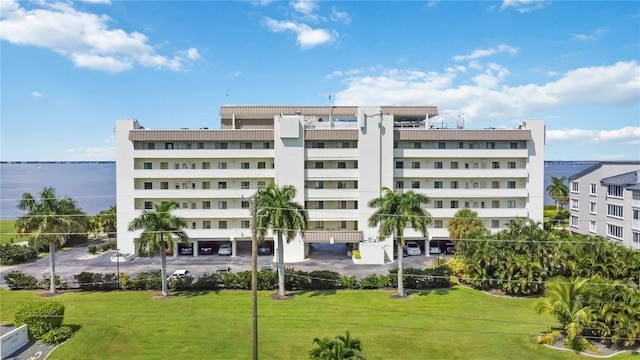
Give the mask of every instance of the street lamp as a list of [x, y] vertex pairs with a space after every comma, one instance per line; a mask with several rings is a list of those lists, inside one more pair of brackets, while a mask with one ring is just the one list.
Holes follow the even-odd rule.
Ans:
[[116, 249], [117, 252], [116, 253], [117, 273], [116, 274], [117, 285], [117, 289], [120, 290], [120, 278], [119, 273], [120, 275], [119, 266], [119, 249]]

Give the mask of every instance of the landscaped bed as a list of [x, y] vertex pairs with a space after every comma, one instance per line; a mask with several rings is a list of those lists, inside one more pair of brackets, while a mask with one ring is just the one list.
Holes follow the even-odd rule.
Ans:
[[[304, 359], [313, 347], [312, 340], [316, 337], [332, 337], [348, 329], [352, 335], [361, 339], [364, 353], [368, 359], [416, 359], [421, 358], [444, 359], [578, 359], [578, 355], [564, 351], [553, 350], [536, 343], [535, 336], [550, 325], [558, 325], [550, 315], [536, 315], [533, 309], [534, 299], [512, 299], [489, 296], [479, 291], [457, 287], [414, 292], [410, 300], [399, 301], [389, 298], [394, 290], [345, 290], [298, 293], [291, 301], [270, 300], [271, 291], [259, 292], [259, 325], [260, 357], [267, 359]], [[251, 359], [251, 292], [225, 290], [181, 293], [165, 299], [154, 299], [157, 292], [134, 291], [120, 292], [66, 292], [51, 298], [66, 305], [64, 323], [76, 329], [74, 336], [50, 355], [49, 359]], [[22, 302], [41, 298], [38, 291], [0, 291], [0, 323], [12, 323], [15, 307]], [[614, 359], [635, 359], [628, 353]]]

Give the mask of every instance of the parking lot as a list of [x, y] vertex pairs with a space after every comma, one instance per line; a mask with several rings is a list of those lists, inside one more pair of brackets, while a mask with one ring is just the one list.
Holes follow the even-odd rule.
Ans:
[[[113, 250], [93, 255], [88, 254], [86, 246], [82, 246], [56, 253], [56, 274], [68, 282], [73, 282], [73, 275], [83, 272], [108, 273], [116, 273], [117, 269], [121, 272], [134, 276], [141, 271], [152, 271], [160, 269], [160, 257], [138, 257], [130, 261], [112, 262], [110, 257], [117, 252]], [[353, 275], [360, 278], [372, 273], [381, 274], [387, 273], [389, 269], [397, 267], [396, 261], [382, 265], [370, 265], [354, 264], [350, 257], [343, 250], [317, 244], [313, 247], [310, 253], [310, 258], [302, 262], [284, 264], [288, 268], [294, 268], [298, 270], [328, 270], [335, 271], [343, 275]], [[237, 257], [213, 255], [167, 257], [167, 269], [168, 275], [178, 269], [188, 269], [193, 275], [198, 276], [207, 273], [214, 273], [220, 267], [229, 267], [233, 273], [251, 269], [251, 255], [244, 252]], [[4, 274], [15, 269], [36, 277], [39, 281], [44, 276], [49, 274], [49, 258], [42, 258], [37, 261], [13, 267], [0, 267], [0, 274], [2, 278], [2, 286], [5, 287], [4, 280]], [[403, 261], [404, 268], [413, 267], [423, 268], [438, 261], [437, 255], [427, 256], [423, 253], [419, 256], [404, 256]], [[258, 256], [258, 268], [277, 265], [273, 261], [273, 255]]]

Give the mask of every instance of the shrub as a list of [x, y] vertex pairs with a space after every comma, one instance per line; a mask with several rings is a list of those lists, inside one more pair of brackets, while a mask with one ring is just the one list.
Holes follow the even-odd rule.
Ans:
[[[126, 274], [121, 272], [119, 275], [120, 288], [124, 289], [128, 289], [131, 280], [130, 279], [129, 275]], [[117, 283], [116, 286], [117, 288]]]
[[197, 290], [217, 290], [223, 287], [223, 283], [222, 276], [218, 274], [208, 274], [206, 273], [199, 277], [192, 283], [192, 289]]
[[138, 273], [130, 282], [130, 290], [160, 290], [162, 286], [161, 271], [157, 270], [158, 271], [142, 272]]
[[308, 277], [307, 279], [308, 274], [303, 271], [298, 271], [292, 268], [285, 268], [285, 289], [289, 291], [295, 291], [302, 290], [309, 287], [307, 287]]
[[360, 285], [357, 278], [354, 276], [343, 275], [340, 279], [340, 288], [345, 289], [359, 289]]
[[464, 278], [465, 276], [465, 272], [466, 264], [463, 258], [455, 256], [455, 257], [451, 258], [447, 263], [447, 265], [453, 275], [459, 278]]
[[192, 285], [194, 278], [188, 275], [183, 277], [169, 281], [169, 282], [168, 286], [170, 290], [177, 291], [183, 291], [192, 289]]
[[352, 254], [354, 259], [361, 259], [361, 255], [360, 250], [353, 250]]
[[95, 254], [97, 251], [97, 247], [94, 245], [89, 245], [87, 249], [89, 254]]
[[28, 275], [20, 271], [12, 271], [4, 276], [5, 283], [7, 284], [9, 288], [13, 290], [18, 289], [34, 289], [38, 287], [38, 281], [34, 276]]
[[363, 289], [378, 289], [379, 287], [379, 280], [378, 275], [374, 274], [370, 274], [361, 279], [360, 282], [360, 288]]
[[40, 340], [45, 343], [50, 344], [58, 344], [68, 339], [73, 335], [73, 331], [70, 327], [65, 325], [58, 328], [53, 329], [44, 334]]
[[277, 272], [271, 271], [258, 271], [258, 290], [272, 290], [276, 287], [277, 283]]
[[[443, 265], [438, 267], [424, 269], [412, 268], [403, 268], [403, 284], [406, 289], [426, 289], [450, 287], [451, 285], [450, 281], [451, 271], [447, 265]], [[389, 269], [389, 282], [391, 287], [397, 287], [397, 268]]]
[[28, 324], [28, 331], [30, 339], [41, 339], [47, 332], [60, 327], [63, 321], [65, 309], [64, 305], [58, 302], [48, 301], [37, 301], [20, 304], [16, 307], [14, 324], [16, 328], [24, 324]]
[[103, 243], [99, 245], [99, 248], [101, 252], [104, 252], [110, 250], [111, 245], [108, 243]]
[[[60, 275], [56, 274], [55, 277], [55, 285], [56, 289], [68, 289], [68, 285], [66, 281], [62, 281], [60, 277]], [[48, 276], [43, 276], [43, 280], [42, 280], [38, 283], [38, 287], [42, 289], [48, 289], [50, 286], [50, 277]]]
[[308, 281], [305, 285], [307, 290], [328, 290], [335, 289], [339, 288], [340, 284], [340, 276], [337, 272], [326, 270], [315, 270], [308, 273]]
[[111, 242], [111, 241], [107, 244], [109, 244], [109, 249], [112, 250], [117, 250], [117, 242]]
[[38, 257], [38, 253], [37, 250], [29, 246], [25, 246], [10, 244], [0, 245], [0, 265], [12, 265], [26, 262], [34, 259]]
[[381, 288], [385, 288], [389, 287], [390, 281], [390, 277], [387, 275], [379, 275], [378, 278], [378, 287]]

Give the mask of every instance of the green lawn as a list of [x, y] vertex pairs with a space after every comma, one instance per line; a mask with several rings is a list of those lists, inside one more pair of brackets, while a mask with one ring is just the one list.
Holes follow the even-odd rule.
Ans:
[[19, 242], [27, 239], [25, 238], [20, 238], [15, 234], [15, 220], [0, 220], [0, 244], [10, 243], [10, 239], [13, 238], [15, 242]]
[[[304, 359], [311, 348], [313, 338], [342, 334], [348, 329], [363, 341], [363, 350], [368, 359], [577, 359], [582, 357], [571, 353], [551, 350], [535, 343], [534, 335], [554, 322], [550, 316], [536, 316], [532, 309], [534, 299], [507, 299], [492, 297], [477, 291], [455, 287], [451, 289], [413, 294], [411, 300], [395, 300], [388, 297], [394, 291], [344, 291], [300, 294], [291, 300], [282, 301], [270, 300], [268, 291], [259, 293], [259, 352], [262, 359]], [[52, 298], [66, 305], [65, 323], [77, 329], [73, 338], [55, 351], [49, 359], [251, 359], [251, 293], [247, 291], [222, 291], [184, 294], [168, 299], [153, 299], [154, 292], [65, 293]], [[16, 304], [39, 297], [37, 292], [13, 292], [0, 289], [0, 323], [12, 322]], [[615, 359], [630, 359], [632, 355], [621, 355]]]

